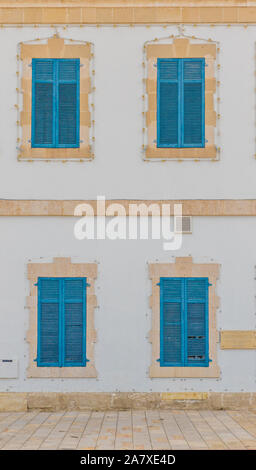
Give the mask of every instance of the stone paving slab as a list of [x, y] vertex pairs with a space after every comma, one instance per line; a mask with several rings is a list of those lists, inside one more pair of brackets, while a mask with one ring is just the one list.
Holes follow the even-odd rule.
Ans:
[[0, 413], [0, 450], [12, 449], [27, 450], [47, 449], [51, 450], [62, 449], [107, 449], [111, 450], [128, 449], [134, 450], [191, 449], [252, 449], [256, 450], [256, 413], [242, 410], [230, 411], [221, 410], [217, 411], [207, 410], [132, 410], [128, 411], [102, 411], [96, 412], [82, 411], [42, 412], [38, 411], [28, 412], [16, 412]]

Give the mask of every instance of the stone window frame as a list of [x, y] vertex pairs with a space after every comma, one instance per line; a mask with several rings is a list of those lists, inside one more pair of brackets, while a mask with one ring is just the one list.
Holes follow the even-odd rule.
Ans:
[[[89, 42], [79, 41], [61, 38], [56, 33], [53, 37], [46, 39], [42, 39], [20, 43], [19, 46], [19, 56], [22, 66], [20, 71], [21, 77], [22, 108], [19, 122], [21, 131], [18, 137], [18, 160], [33, 161], [40, 160], [47, 161], [51, 160], [56, 161], [85, 161], [92, 160], [94, 156], [93, 152], [94, 132], [93, 106], [90, 95], [94, 89], [91, 82], [91, 74], [94, 74], [94, 70], [91, 71], [91, 63], [93, 55], [93, 44]], [[80, 59], [80, 146], [77, 148], [31, 148], [31, 141], [32, 99], [32, 58], [76, 58]]]
[[[149, 41], [144, 44], [144, 63], [145, 75], [144, 79], [145, 89], [145, 109], [144, 113], [143, 142], [144, 160], [150, 161], [187, 160], [211, 160], [215, 161], [219, 159], [219, 150], [217, 144], [217, 134], [216, 130], [217, 124], [219, 100], [217, 99], [215, 105], [215, 96], [217, 89], [218, 80], [216, 80], [218, 67], [216, 66], [217, 56], [219, 50], [218, 43], [210, 40], [205, 40], [187, 36], [170, 36], [172, 37]], [[156, 64], [158, 58], [205, 58], [205, 148], [157, 148], [157, 69]]]
[[[95, 280], [97, 277], [97, 263], [75, 263], [71, 262], [71, 258], [53, 258], [52, 262], [29, 263], [27, 266], [27, 275], [30, 285], [30, 294], [27, 298], [27, 306], [29, 309], [29, 325], [26, 337], [29, 347], [29, 362], [27, 370], [27, 377], [32, 378], [97, 378], [97, 373], [94, 361], [94, 344], [96, 341], [96, 332], [94, 328], [94, 310], [97, 305], [97, 301], [95, 293]], [[87, 359], [89, 360], [84, 367], [38, 367], [35, 359], [37, 356], [37, 344], [38, 308], [37, 297], [38, 293], [35, 285], [38, 281], [38, 277], [86, 277], [88, 284], [86, 296], [86, 343]]]
[[[151, 378], [218, 378], [220, 375], [220, 370], [217, 361], [217, 343], [219, 343], [219, 333], [216, 326], [216, 311], [219, 306], [219, 298], [216, 293], [216, 285], [219, 274], [220, 265], [212, 263], [208, 263], [200, 264], [194, 263], [192, 257], [176, 257], [175, 262], [167, 263], [149, 263], [149, 277], [152, 282], [152, 294], [150, 297], [150, 306], [152, 310], [152, 328], [149, 334], [149, 340], [152, 344], [152, 360], [149, 374]], [[160, 281], [160, 277], [208, 277], [211, 285], [209, 288], [209, 357], [211, 360], [208, 367], [161, 367], [158, 360], [160, 357], [160, 290], [158, 284]]]

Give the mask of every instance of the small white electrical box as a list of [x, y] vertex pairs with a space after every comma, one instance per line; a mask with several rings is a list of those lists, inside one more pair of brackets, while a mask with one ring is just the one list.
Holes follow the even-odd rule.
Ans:
[[18, 360], [14, 358], [11, 359], [7, 357], [3, 357], [1, 358], [0, 359], [0, 379], [5, 378], [18, 378]]

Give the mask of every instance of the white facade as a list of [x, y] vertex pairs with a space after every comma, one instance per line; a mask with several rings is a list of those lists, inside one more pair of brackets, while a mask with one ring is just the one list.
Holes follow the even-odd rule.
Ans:
[[13, 199], [93, 199], [102, 194], [108, 199], [232, 199], [255, 198], [254, 168], [255, 140], [255, 27], [231, 26], [199, 27], [185, 26], [185, 33], [204, 39], [210, 38], [220, 43], [219, 63], [221, 67], [218, 72], [220, 84], [218, 92], [220, 99], [220, 118], [218, 125], [220, 133], [220, 162], [172, 162], [146, 163], [142, 161], [143, 96], [143, 46], [146, 41], [178, 34], [178, 28], [173, 26], [164, 27], [124, 26], [114, 28], [110, 26], [94, 27], [81, 27], [57, 28], [62, 37], [93, 42], [95, 70], [95, 161], [80, 163], [41, 162], [33, 163], [17, 161], [16, 139], [17, 133], [17, 111], [15, 107], [17, 103], [17, 43], [52, 36], [55, 30], [47, 27], [36, 28], [30, 27], [0, 29], [1, 45], [8, 44], [8, 48], [1, 47], [1, 110], [3, 117], [0, 132], [0, 171], [1, 197]]
[[[151, 359], [151, 345], [147, 337], [151, 326], [151, 311], [148, 304], [151, 290], [147, 264], [155, 261], [170, 262], [177, 256], [192, 256], [195, 263], [214, 262], [221, 266], [217, 290], [220, 301], [217, 317], [217, 330], [252, 330], [256, 329], [255, 280], [256, 255], [255, 251], [256, 221], [254, 217], [193, 217], [192, 234], [184, 236], [181, 249], [174, 252], [164, 251], [162, 240], [118, 240], [76, 240], [73, 233], [75, 219], [70, 217], [0, 217], [0, 286], [0, 359], [18, 359], [18, 378], [0, 379], [0, 391], [98, 392], [131, 391], [145, 392], [156, 391], [180, 391], [254, 392], [256, 379], [256, 350], [221, 350], [218, 344], [218, 362], [221, 372], [220, 378], [194, 379], [150, 378], [148, 371]], [[19, 42], [52, 36], [54, 29], [47, 27], [0, 28], [1, 85], [0, 90], [1, 111], [0, 142], [0, 186], [2, 199], [26, 199], [89, 200], [103, 194], [108, 199], [255, 199], [255, 52], [256, 26], [214, 26], [200, 26], [196, 27], [185, 25], [185, 34], [219, 42], [219, 104], [220, 160], [216, 162], [143, 162], [142, 142], [143, 48], [144, 42], [179, 34], [178, 27], [143, 26], [127, 27], [95, 26], [57, 28], [61, 37], [89, 41], [94, 44], [95, 78], [95, 160], [88, 162], [18, 162], [17, 157], [17, 90], [17, 48]], [[25, 307], [29, 289], [27, 274], [27, 262], [50, 261], [57, 256], [70, 258], [77, 262], [97, 262], [100, 268], [95, 288], [99, 306], [95, 313], [97, 340], [95, 347], [95, 361], [98, 377], [87, 379], [49, 379], [27, 378], [28, 346], [25, 338], [28, 327], [28, 311]]]

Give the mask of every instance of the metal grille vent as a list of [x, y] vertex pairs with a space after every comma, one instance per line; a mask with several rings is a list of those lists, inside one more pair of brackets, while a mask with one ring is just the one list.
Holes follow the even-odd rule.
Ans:
[[190, 216], [175, 216], [174, 219], [174, 231], [175, 233], [184, 234], [188, 234], [192, 233], [192, 217]]

